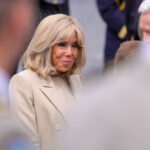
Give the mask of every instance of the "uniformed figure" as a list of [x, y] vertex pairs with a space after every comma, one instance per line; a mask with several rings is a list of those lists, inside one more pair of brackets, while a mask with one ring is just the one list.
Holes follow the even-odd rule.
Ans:
[[102, 17], [107, 25], [106, 37], [105, 48], [104, 55], [104, 59], [105, 65], [112, 61], [114, 58], [116, 51], [119, 46], [121, 42], [125, 41], [127, 36], [127, 30], [125, 18], [125, 1], [123, 0], [97, 0], [97, 3], [98, 9]]

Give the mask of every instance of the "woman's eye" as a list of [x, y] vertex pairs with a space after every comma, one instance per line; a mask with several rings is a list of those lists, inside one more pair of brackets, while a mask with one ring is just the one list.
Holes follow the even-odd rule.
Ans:
[[61, 43], [56, 44], [61, 47], [65, 47], [66, 45], [66, 43], [65, 42], [61, 42]]
[[75, 43], [71, 45], [73, 46], [71, 47], [77, 48], [80, 46], [76, 43]]

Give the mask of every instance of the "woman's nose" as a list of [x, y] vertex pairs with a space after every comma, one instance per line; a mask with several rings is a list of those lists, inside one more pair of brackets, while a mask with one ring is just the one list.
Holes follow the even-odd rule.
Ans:
[[66, 48], [65, 52], [67, 53], [65, 54], [72, 54], [72, 48], [69, 44]]

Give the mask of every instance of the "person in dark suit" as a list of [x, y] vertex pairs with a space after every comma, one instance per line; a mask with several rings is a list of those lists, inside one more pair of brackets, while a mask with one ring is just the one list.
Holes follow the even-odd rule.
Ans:
[[107, 64], [113, 60], [115, 55], [116, 51], [122, 42], [126, 40], [127, 32], [126, 22], [125, 15], [125, 1], [123, 0], [97, 0], [97, 4], [99, 12], [104, 20], [107, 26], [106, 37], [105, 47], [104, 54], [104, 62], [106, 67], [107, 65]]

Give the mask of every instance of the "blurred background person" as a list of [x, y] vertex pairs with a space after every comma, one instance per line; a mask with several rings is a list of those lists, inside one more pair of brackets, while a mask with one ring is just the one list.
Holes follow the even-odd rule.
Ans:
[[80, 25], [73, 17], [61, 14], [51, 15], [42, 20], [37, 28], [32, 40], [27, 50], [24, 55], [25, 70], [19, 73], [12, 78], [10, 82], [10, 99], [14, 99], [12, 106], [16, 115], [30, 131], [32, 140], [35, 148], [43, 150], [52, 149], [56, 146], [55, 143], [55, 135], [59, 133], [63, 125], [66, 125], [66, 120], [65, 115], [71, 104], [77, 103], [74, 99], [78, 98], [78, 93], [82, 86], [80, 72], [85, 62], [85, 54], [84, 35]]
[[104, 62], [105, 67], [109, 66], [109, 64], [112, 64], [115, 54], [117, 50], [121, 43], [127, 39], [127, 30], [125, 14], [125, 1], [123, 0], [97, 0], [97, 6], [100, 14], [106, 23], [107, 27], [105, 44], [104, 57]]
[[[138, 10], [141, 15], [140, 16], [139, 24], [140, 30], [142, 30], [143, 42], [141, 41], [131, 41], [123, 42], [120, 47], [117, 51], [115, 57], [114, 63], [114, 67], [119, 66], [117, 65], [121, 63], [119, 62], [124, 62], [124, 59], [127, 62], [131, 60], [128, 58], [132, 57], [139, 52], [139, 49], [142, 47], [147, 47], [140, 51], [140, 56], [141, 55], [145, 55], [145, 57], [147, 57], [146, 55], [149, 55], [149, 53], [145, 52], [149, 49], [147, 45], [149, 45], [150, 39], [150, 33], [149, 35], [150, 27], [150, 1], [148, 0], [143, 0], [145, 1], [138, 0], [137, 1], [137, 3], [133, 1], [128, 3], [132, 4], [130, 3], [136, 3], [135, 6], [135, 7], [137, 10], [136, 6], [138, 6], [140, 4], [139, 8], [139, 10]], [[137, 22], [136, 20], [135, 21], [133, 16], [133, 21]], [[133, 22], [133, 26], [134, 28], [134, 24]], [[129, 32], [132, 33], [134, 32]], [[134, 18], [136, 19], [136, 17]], [[138, 16], [137, 18], [139, 18]], [[134, 12], [134, 9], [133, 10]]]
[[8, 88], [9, 80], [11, 76], [14, 72], [17, 66], [17, 64], [21, 55], [23, 54], [25, 46], [27, 45], [31, 35], [33, 27], [37, 18], [35, 12], [37, 8], [35, 5], [36, 1], [34, 0], [4, 0], [0, 1], [0, 96], [4, 98], [5, 99], [8, 95]]
[[143, 41], [148, 42], [150, 42], [150, 1], [148, 0], [144, 0], [141, 4], [139, 8], [139, 13], [141, 14], [140, 17], [140, 24], [139, 22], [140, 26], [139, 24], [141, 30], [142, 30]]

